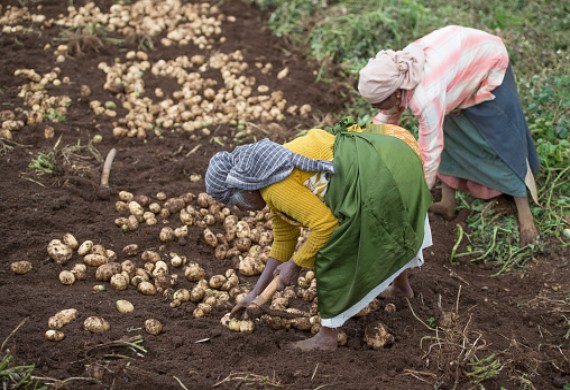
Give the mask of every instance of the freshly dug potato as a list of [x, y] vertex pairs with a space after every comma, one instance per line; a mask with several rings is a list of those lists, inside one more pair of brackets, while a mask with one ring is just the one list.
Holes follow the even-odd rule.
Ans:
[[159, 234], [159, 239], [163, 242], [168, 242], [173, 241], [176, 237], [174, 233], [174, 229], [171, 227], [166, 226], [162, 228]]
[[156, 295], [157, 291], [156, 288], [153, 283], [146, 281], [141, 281], [137, 286], [137, 290], [144, 295]]
[[118, 311], [123, 314], [125, 313], [129, 313], [134, 311], [134, 306], [130, 301], [120, 299], [122, 300], [117, 300], [115, 305]]
[[388, 313], [392, 314], [396, 312], [397, 311], [397, 307], [393, 303], [389, 303], [385, 306], [384, 310]]
[[48, 328], [53, 329], [60, 329], [64, 326], [73, 321], [77, 318], [77, 310], [73, 308], [69, 309], [65, 309], [58, 312], [53, 316], [48, 319]]
[[45, 338], [49, 341], [53, 341], [58, 342], [64, 339], [65, 337], [64, 333], [61, 331], [52, 329], [48, 329], [45, 334]]
[[90, 253], [86, 255], [85, 255], [83, 259], [85, 264], [89, 266], [96, 267], [98, 267], [108, 262], [110, 260], [104, 255], [103, 255], [95, 253]]
[[53, 260], [59, 264], [64, 264], [71, 259], [73, 253], [71, 248], [58, 239], [53, 239], [48, 245], [47, 250], [48, 254]]
[[194, 262], [189, 262], [184, 271], [185, 273], [185, 277], [188, 281], [193, 282], [197, 282], [205, 277], [205, 272], [204, 270], [198, 263]]
[[159, 321], [155, 319], [147, 319], [144, 325], [146, 332], [152, 335], [157, 335], [161, 333], [163, 328], [162, 323]]
[[64, 270], [59, 273], [59, 281], [64, 285], [73, 285], [75, 282], [75, 278], [74, 274], [70, 271], [66, 270]]
[[138, 254], [138, 250], [139, 248], [137, 244], [129, 244], [123, 248], [122, 252], [124, 256], [128, 256], [130, 257], [135, 256]]
[[370, 324], [366, 327], [364, 339], [367, 345], [375, 349], [381, 349], [389, 346], [393, 344], [395, 340], [394, 336], [390, 334], [387, 327], [383, 323], [378, 321], [378, 322]]
[[82, 281], [87, 279], [87, 268], [85, 264], [77, 263], [79, 264], [75, 264], [71, 271], [75, 277], [76, 282], [77, 281]]
[[31, 262], [26, 260], [21, 260], [23, 261], [17, 261], [10, 264], [11, 271], [18, 275], [22, 275], [27, 273], [31, 271], [33, 267]]
[[79, 244], [76, 238], [70, 233], [65, 233], [63, 237], [63, 241], [67, 246], [73, 250], [74, 250], [78, 249], [79, 245]]
[[255, 328], [254, 322], [250, 320], [239, 320], [230, 318], [230, 313], [225, 314], [221, 320], [221, 324], [229, 330], [244, 333], [252, 333]]
[[150, 262], [155, 263], [160, 260], [161, 260], [161, 257], [159, 253], [154, 251], [149, 250], [145, 250], [141, 255], [141, 259], [146, 262]]
[[91, 240], [86, 240], [80, 245], [77, 251], [80, 256], [84, 256], [91, 252], [91, 248], [92, 249], [94, 244], [93, 243]]
[[106, 320], [101, 317], [93, 316], [89, 316], [91, 317], [86, 318], [83, 325], [84, 325], [84, 329], [89, 331], [93, 333], [103, 333], [109, 330], [110, 329], [110, 325]]
[[111, 287], [116, 290], [122, 291], [127, 289], [129, 284], [129, 278], [126, 276], [122, 274], [116, 274], [111, 277], [110, 282]]
[[122, 267], [120, 263], [114, 262], [110, 262], [100, 265], [96, 270], [95, 277], [97, 281], [108, 282], [110, 281], [113, 275], [122, 273]]

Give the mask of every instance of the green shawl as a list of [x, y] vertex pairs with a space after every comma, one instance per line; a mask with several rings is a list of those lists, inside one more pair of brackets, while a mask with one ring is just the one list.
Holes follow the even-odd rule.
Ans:
[[317, 254], [316, 269], [318, 299], [321, 319], [333, 318], [345, 312], [365, 297], [372, 290], [395, 273], [415, 257], [423, 242], [425, 220], [432, 198], [425, 181], [421, 160], [405, 142], [395, 137], [378, 134], [340, 131], [336, 133], [334, 148], [334, 163], [336, 172], [331, 178], [325, 201], [339, 221], [340, 225]]

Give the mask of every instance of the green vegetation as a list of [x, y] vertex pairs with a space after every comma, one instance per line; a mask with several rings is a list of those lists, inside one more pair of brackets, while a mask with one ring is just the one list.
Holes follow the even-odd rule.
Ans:
[[[459, 207], [476, 211], [467, 219], [469, 229], [460, 232], [451, 261], [463, 257], [476, 261], [495, 262], [498, 267], [497, 275], [523, 265], [536, 254], [546, 250], [545, 245], [553, 237], [563, 246], [570, 246], [570, 240], [562, 232], [570, 227], [570, 144], [569, 140], [570, 104], [569, 48], [570, 44], [570, 3], [544, 0], [532, 2], [525, 1], [437, 0], [428, 2], [416, 0], [386, 0], [366, 1], [350, 0], [326, 1], [249, 0], [255, 5], [270, 12], [268, 24], [277, 36], [281, 36], [297, 46], [307, 48], [308, 57], [319, 67], [318, 77], [324, 81], [346, 84], [344, 111], [353, 115], [358, 123], [368, 122], [375, 111], [358, 94], [354, 87], [361, 67], [382, 48], [400, 49], [419, 37], [445, 25], [456, 24], [476, 28], [501, 36], [506, 44], [516, 76], [522, 105], [541, 160], [541, 170], [536, 178], [540, 205], [535, 205], [532, 210], [542, 239], [540, 243], [518, 248], [518, 226], [515, 215], [502, 215], [494, 213], [489, 202], [480, 201], [465, 195], [459, 195]], [[400, 124], [417, 134], [417, 122], [410, 113], [405, 113]]]
[[6, 355], [0, 362], [0, 380], [4, 389], [43, 389], [47, 389], [47, 386], [42, 385], [32, 378], [32, 374], [34, 369], [34, 365], [24, 366], [15, 366], [11, 364], [12, 359], [12, 355]]
[[56, 155], [54, 150], [47, 152], [39, 152], [35, 159], [34, 159], [29, 163], [28, 167], [36, 172], [37, 175], [42, 175], [46, 174], [50, 175], [54, 173], [56, 160]]

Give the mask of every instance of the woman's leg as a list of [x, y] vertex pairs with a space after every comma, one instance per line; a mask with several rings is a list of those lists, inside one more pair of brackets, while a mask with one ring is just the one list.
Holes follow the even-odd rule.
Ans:
[[456, 200], [455, 199], [455, 189], [450, 187], [442, 181], [441, 183], [442, 187], [442, 197], [440, 201], [435, 203], [430, 207], [430, 211], [443, 217], [444, 219], [449, 220], [453, 219], [455, 215]]
[[395, 278], [393, 283], [380, 294], [380, 298], [388, 298], [403, 297], [412, 298], [414, 297], [414, 293], [409, 282], [409, 274], [410, 270], [406, 269]]
[[338, 344], [338, 338], [339, 328], [333, 328], [321, 327], [318, 333], [310, 339], [299, 341], [293, 344], [293, 348], [299, 349], [303, 351], [309, 351], [318, 350], [331, 351], [336, 349]]

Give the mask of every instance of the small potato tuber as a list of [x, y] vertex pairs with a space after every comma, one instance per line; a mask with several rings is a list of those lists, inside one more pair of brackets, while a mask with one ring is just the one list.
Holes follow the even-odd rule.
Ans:
[[158, 335], [162, 332], [163, 326], [161, 322], [155, 319], [147, 319], [144, 324], [144, 325], [146, 332], [152, 335]]
[[45, 338], [49, 341], [53, 341], [58, 342], [64, 339], [65, 337], [64, 333], [61, 331], [52, 329], [48, 329], [45, 334]]
[[118, 311], [123, 314], [133, 312], [134, 310], [134, 306], [130, 301], [121, 299], [122, 300], [117, 300], [115, 305]]
[[89, 331], [93, 333], [103, 333], [109, 330], [110, 329], [110, 325], [106, 320], [101, 317], [93, 316], [89, 316], [91, 317], [86, 318], [83, 324], [84, 325], [84, 329]]
[[64, 326], [73, 321], [77, 318], [77, 310], [73, 308], [69, 309], [65, 309], [58, 312], [53, 316], [48, 319], [48, 328], [53, 329], [60, 329]]
[[31, 271], [33, 267], [31, 262], [26, 260], [21, 260], [23, 261], [17, 261], [10, 264], [11, 271], [18, 275], [22, 275], [27, 273]]

